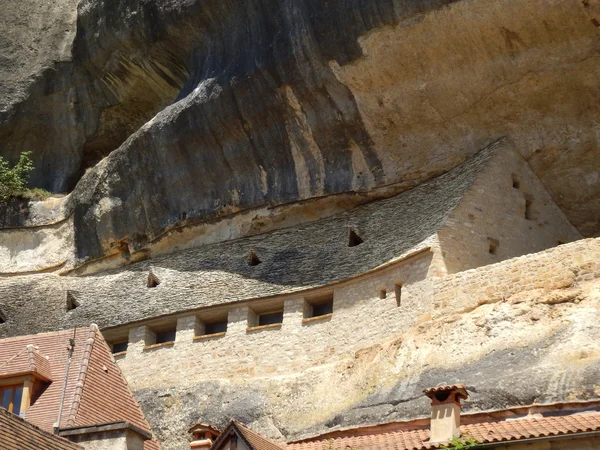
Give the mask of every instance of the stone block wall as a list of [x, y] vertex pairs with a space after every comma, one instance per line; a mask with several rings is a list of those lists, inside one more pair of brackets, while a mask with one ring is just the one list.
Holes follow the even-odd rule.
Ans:
[[[431, 280], [427, 274], [431, 270], [432, 254], [428, 253], [412, 263], [388, 268], [334, 287], [333, 315], [305, 321], [305, 300], [319, 294], [311, 291], [310, 296], [299, 293], [253, 302], [231, 305], [228, 310], [227, 331], [213, 336], [200, 336], [202, 310], [170, 319], [164, 318], [130, 327], [128, 349], [125, 355], [119, 355], [117, 359], [133, 390], [185, 385], [209, 379], [238, 379], [248, 377], [266, 377], [299, 372], [348, 358], [361, 348], [389, 339], [418, 322], [428, 318], [431, 307]], [[284, 315], [281, 326], [251, 328], [253, 311], [267, 311], [283, 304]], [[177, 330], [175, 343], [148, 347], [148, 337], [156, 327], [164, 326], [170, 321]], [[117, 328], [105, 332], [107, 339], [114, 342], [117, 336], [123, 336], [123, 332]]]
[[518, 153], [509, 148], [500, 148], [494, 155], [483, 172], [468, 190], [458, 206], [448, 217], [438, 234], [442, 255], [449, 273], [453, 273], [494, 263], [525, 254], [538, 252], [564, 243], [581, 239], [580, 233], [576, 230], [550, 196], [529, 166]]
[[548, 298], [548, 302], [560, 303], [572, 300], [573, 291], [579, 281], [589, 281], [600, 277], [600, 239], [585, 239], [559, 246], [539, 253], [526, 255], [495, 264], [450, 275], [435, 281], [433, 306], [436, 315], [455, 314], [471, 310], [483, 304], [494, 303], [513, 296], [539, 290], [546, 291], [561, 289], [565, 291], [565, 298]]

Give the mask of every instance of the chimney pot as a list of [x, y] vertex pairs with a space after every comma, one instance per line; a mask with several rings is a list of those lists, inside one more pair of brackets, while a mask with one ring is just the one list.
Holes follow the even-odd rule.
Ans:
[[190, 444], [190, 449], [197, 450], [203, 449], [207, 450], [211, 448], [214, 440], [221, 434], [221, 430], [218, 429], [209, 425], [198, 422], [194, 426], [190, 428], [188, 432], [193, 434], [193, 440]]
[[448, 442], [453, 438], [460, 437], [460, 419], [461, 399], [468, 399], [468, 394], [465, 385], [445, 385], [426, 389], [423, 391], [431, 400], [430, 442], [435, 443]]

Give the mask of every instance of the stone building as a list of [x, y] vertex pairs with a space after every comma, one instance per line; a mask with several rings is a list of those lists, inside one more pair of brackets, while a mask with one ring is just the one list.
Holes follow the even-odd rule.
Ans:
[[[420, 386], [461, 379], [473, 383], [475, 373], [494, 373], [473, 396], [472, 406], [482, 409], [513, 406], [512, 385], [517, 382], [522, 397], [551, 403], [573, 395], [582, 401], [595, 398], [594, 384], [599, 365], [586, 323], [594, 322], [600, 241], [582, 239], [519, 154], [508, 142], [498, 141], [458, 167], [407, 192], [316, 221], [255, 236], [176, 251], [118, 269], [81, 276], [60, 276], [52, 273], [9, 277], [0, 280], [0, 333], [7, 336], [38, 330], [52, 330], [98, 323], [132, 389], [166, 448], [181, 448], [184, 428], [199, 419], [222, 426], [233, 415], [270, 437], [302, 437], [349, 424], [375, 421], [384, 414], [401, 421], [426, 412], [426, 406], [414, 393]], [[555, 377], [565, 369], [557, 359], [575, 350], [557, 345], [540, 352], [537, 337], [552, 341], [575, 314], [582, 320], [568, 329], [575, 347], [578, 338], [585, 342], [584, 364], [577, 366], [578, 393], [572, 393], [571, 374], [561, 382]], [[532, 384], [523, 361], [533, 357], [542, 359]], [[325, 397], [323, 388], [337, 382], [339, 391]], [[462, 333], [469, 333], [468, 346], [461, 345]], [[454, 352], [455, 362], [447, 361], [448, 352]], [[509, 348], [516, 345], [518, 357]]]
[[[19, 445], [20, 439], [31, 445], [34, 440], [26, 440], [25, 435], [38, 436], [41, 448], [79, 448], [91, 450], [150, 450], [158, 448], [157, 443], [153, 441], [150, 427], [112, 356], [96, 325], [85, 328], [11, 338], [0, 340], [0, 399], [2, 408], [25, 419], [30, 425], [16, 421], [0, 411], [0, 441], [3, 448], [29, 448]], [[69, 446], [58, 439], [54, 443], [43, 432], [56, 434], [79, 444]]]

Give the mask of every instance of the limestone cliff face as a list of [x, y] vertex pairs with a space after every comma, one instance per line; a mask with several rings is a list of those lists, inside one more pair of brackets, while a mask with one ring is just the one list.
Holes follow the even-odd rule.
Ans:
[[[496, 138], [507, 136], [520, 150], [559, 205], [584, 235], [597, 234], [600, 210], [597, 154], [598, 52], [598, 2], [569, 0], [503, 1], [392, 0], [339, 2], [262, 0], [253, 2], [108, 0], [54, 3], [52, 8], [31, 0], [3, 10], [0, 20], [8, 24], [19, 12], [39, 11], [18, 27], [11, 27], [2, 45], [6, 83], [1, 90], [0, 137], [2, 155], [13, 159], [23, 150], [33, 150], [37, 167], [31, 183], [59, 192], [74, 191], [60, 207], [65, 216], [73, 216], [73, 255], [77, 261], [100, 258], [124, 245], [130, 253], [149, 248], [169, 228], [212, 220], [241, 211], [346, 193], [368, 193], [386, 186], [400, 192], [453, 167]], [[23, 214], [16, 224], [27, 225], [29, 219]]]

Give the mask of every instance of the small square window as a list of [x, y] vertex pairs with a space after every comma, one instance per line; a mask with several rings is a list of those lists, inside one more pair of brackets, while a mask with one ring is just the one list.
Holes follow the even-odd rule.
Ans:
[[309, 319], [327, 316], [333, 314], [333, 303], [334, 297], [333, 292], [306, 299], [305, 303], [304, 312], [304, 320]]
[[113, 343], [112, 346], [111, 350], [113, 354], [122, 353], [127, 351], [128, 345], [128, 341], [123, 341], [125, 342], [121, 342]]
[[258, 315], [258, 326], [263, 326], [267, 325], [280, 324], [283, 322], [283, 311], [277, 311], [275, 312], [264, 313]]
[[166, 330], [168, 331], [164, 331], [158, 332], [156, 333], [156, 337], [155, 344], [159, 344], [168, 343], [174, 342], [176, 337], [176, 330]]
[[227, 331], [227, 320], [217, 322], [209, 323], [205, 323], [204, 326], [204, 335], [209, 335], [214, 334], [223, 333]]

